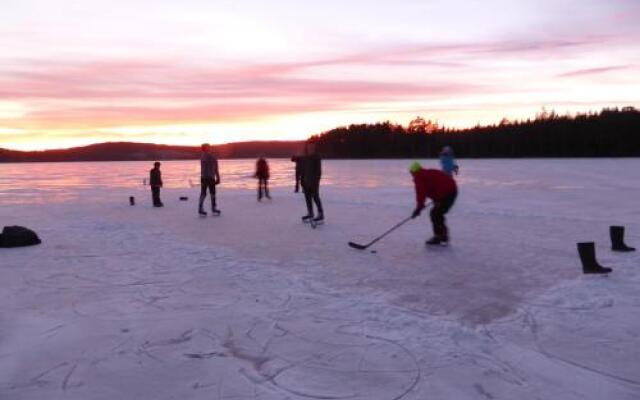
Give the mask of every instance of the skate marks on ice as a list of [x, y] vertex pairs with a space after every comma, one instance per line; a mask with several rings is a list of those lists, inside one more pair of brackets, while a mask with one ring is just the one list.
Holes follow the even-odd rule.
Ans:
[[[132, 381], [150, 382], [166, 379], [163, 386], [172, 393], [186, 393], [196, 391], [212, 398], [228, 399], [237, 398], [256, 398], [327, 399], [400, 399], [413, 390], [420, 380], [420, 368], [416, 359], [407, 349], [391, 340], [372, 336], [362, 336], [336, 332], [337, 327], [325, 322], [312, 331], [295, 331], [298, 322], [283, 324], [250, 318], [231, 326], [211, 329], [203, 328], [178, 332], [166, 338], [167, 330], [140, 343], [129, 341], [114, 347], [114, 355], [100, 359], [67, 361], [41, 372], [25, 382], [10, 385], [6, 393], [12, 398], [29, 398], [33, 395], [75, 389], [77, 398], [94, 398], [95, 388], [115, 382], [129, 389], [119, 393], [119, 398], [133, 398]], [[72, 374], [77, 368], [81, 381], [73, 381]], [[123, 382], [122, 373], [131, 376]]]
[[[9, 368], [10, 373], [0, 378], [0, 397], [19, 399], [54, 397], [59, 393], [72, 393], [70, 398], [160, 398], [168, 393], [178, 398], [188, 398], [191, 391], [210, 398], [230, 399], [255, 398], [379, 399], [402, 398], [418, 384], [421, 375], [418, 361], [402, 344], [363, 333], [355, 328], [362, 322], [357, 311], [348, 315], [339, 311], [344, 307], [358, 309], [362, 304], [346, 298], [338, 291], [292, 277], [277, 266], [227, 256], [222, 252], [212, 255], [210, 250], [197, 246], [173, 246], [167, 242], [162, 245], [166, 252], [185, 254], [191, 262], [181, 265], [167, 264], [164, 253], [141, 260], [132, 259], [123, 267], [117, 259], [106, 263], [102, 257], [85, 258], [82, 263], [69, 262], [63, 272], [55, 272], [41, 278], [27, 270], [25, 274], [26, 289], [36, 301], [40, 315], [29, 312], [14, 315], [13, 331], [3, 337], [3, 349], [30, 349], [20, 357], [20, 365]], [[0, 358], [0, 369], [7, 370], [7, 366]], [[154, 276], [153, 280], [143, 280], [142, 276]]]
[[[243, 365], [238, 371], [255, 385], [265, 385], [275, 391], [298, 398], [329, 399], [400, 399], [412, 390], [420, 379], [420, 369], [415, 358], [406, 348], [391, 341], [371, 336], [356, 336], [343, 333], [337, 335], [333, 327], [328, 333], [323, 326], [314, 332], [301, 333], [277, 323], [266, 326], [254, 325], [245, 333], [244, 338], [237, 338], [230, 330], [224, 340], [223, 345], [230, 355]], [[274, 331], [265, 341], [261, 336], [269, 331]]]
[[[614, 283], [615, 277], [607, 279], [583, 279], [556, 286], [542, 293], [532, 301], [527, 301], [515, 315], [504, 321], [500, 321], [485, 329], [496, 343], [506, 343], [496, 354], [511, 358], [517, 354], [520, 359], [519, 367], [526, 371], [537, 371], [539, 377], [553, 382], [557, 376], [570, 376], [574, 387], [579, 388], [573, 395], [577, 398], [587, 395], [596, 398], [635, 399], [640, 395], [640, 372], [637, 361], [640, 357], [639, 341], [640, 323], [636, 318], [628, 318], [624, 327], [613, 322], [624, 316], [636, 315], [639, 305], [628, 301], [631, 297], [625, 292], [637, 290], [638, 278], [629, 275]], [[615, 339], [611, 339], [613, 330]]]

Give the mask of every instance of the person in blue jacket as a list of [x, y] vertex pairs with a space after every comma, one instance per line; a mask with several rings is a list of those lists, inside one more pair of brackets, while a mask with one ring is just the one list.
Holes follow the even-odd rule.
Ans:
[[459, 168], [456, 162], [453, 152], [452, 148], [449, 146], [444, 146], [440, 153], [440, 162], [442, 171], [451, 177], [455, 172], [455, 175], [458, 175]]

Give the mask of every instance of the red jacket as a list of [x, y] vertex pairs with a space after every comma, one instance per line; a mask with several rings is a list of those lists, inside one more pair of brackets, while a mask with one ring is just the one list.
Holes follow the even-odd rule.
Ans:
[[453, 178], [439, 170], [433, 169], [422, 169], [414, 173], [412, 173], [416, 191], [416, 201], [418, 207], [423, 207], [427, 198], [431, 198], [435, 203], [443, 200], [448, 196], [457, 191], [457, 186]]
[[255, 176], [258, 178], [268, 179], [270, 174], [269, 173], [269, 168], [268, 164], [266, 160], [262, 158], [261, 158], [257, 161], [256, 166], [256, 171]]

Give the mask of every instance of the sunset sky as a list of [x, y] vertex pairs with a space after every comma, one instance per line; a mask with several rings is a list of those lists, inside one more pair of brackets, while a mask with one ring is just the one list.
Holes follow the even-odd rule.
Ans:
[[245, 140], [298, 139], [344, 124], [389, 120], [406, 125], [417, 114], [454, 128], [533, 116], [544, 106], [560, 113], [595, 110], [608, 106], [640, 106], [640, 0], [465, 0], [325, 1], [117, 0], [1, 0], [0, 19], [0, 147], [15, 149], [59, 148], [115, 140], [177, 144], [219, 143]]

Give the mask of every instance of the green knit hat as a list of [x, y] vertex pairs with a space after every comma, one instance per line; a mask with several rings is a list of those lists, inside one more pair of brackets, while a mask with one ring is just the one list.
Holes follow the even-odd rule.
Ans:
[[417, 172], [422, 169], [422, 168], [421, 164], [417, 161], [415, 161], [410, 165], [409, 170], [409, 171], [413, 173]]

